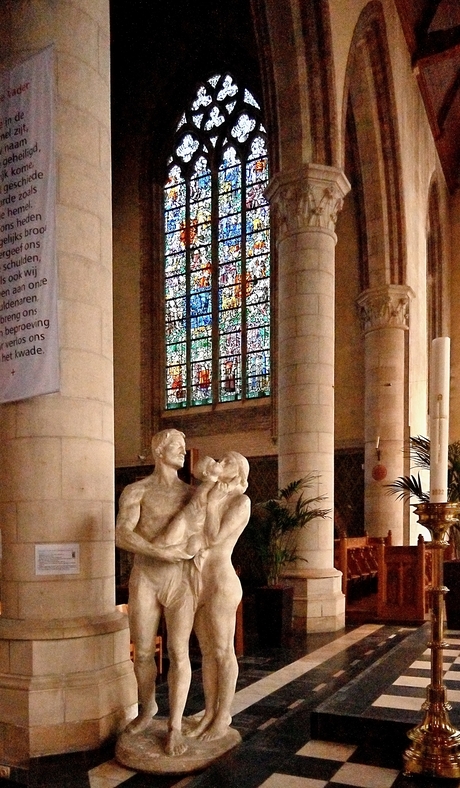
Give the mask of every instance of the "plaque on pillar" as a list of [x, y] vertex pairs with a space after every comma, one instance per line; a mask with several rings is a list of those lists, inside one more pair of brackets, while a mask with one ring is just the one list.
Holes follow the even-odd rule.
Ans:
[[79, 574], [80, 570], [80, 545], [77, 543], [65, 543], [61, 544], [35, 544], [35, 575], [66, 575]]

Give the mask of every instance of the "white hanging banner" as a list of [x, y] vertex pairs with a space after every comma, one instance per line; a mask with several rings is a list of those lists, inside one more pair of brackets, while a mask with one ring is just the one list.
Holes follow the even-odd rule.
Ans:
[[0, 75], [0, 403], [19, 400], [59, 390], [59, 346], [57, 312], [57, 275], [55, 238], [54, 79], [54, 50], [51, 47]]

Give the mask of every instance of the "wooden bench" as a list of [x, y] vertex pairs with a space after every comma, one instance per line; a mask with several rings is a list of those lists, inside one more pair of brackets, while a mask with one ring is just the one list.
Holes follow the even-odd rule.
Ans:
[[425, 544], [423, 536], [419, 534], [417, 546], [390, 546], [382, 544], [378, 546], [379, 555], [377, 609], [377, 616], [379, 620], [399, 622], [407, 622], [420, 623], [426, 620], [430, 607], [431, 571], [431, 554], [430, 543]]
[[391, 545], [392, 541], [391, 530], [386, 537], [370, 537], [366, 535], [359, 537], [344, 537], [335, 541], [334, 548], [334, 567], [342, 572], [342, 590], [347, 599], [356, 598], [376, 592], [377, 588], [378, 566], [378, 548], [380, 544]]
[[393, 546], [390, 530], [386, 538], [355, 537], [336, 540], [335, 549], [335, 567], [343, 572], [342, 587], [345, 595], [349, 620], [364, 620], [367, 612], [370, 620], [407, 623], [421, 623], [429, 617], [432, 580], [432, 557], [431, 542], [426, 543], [420, 534], [416, 546]]

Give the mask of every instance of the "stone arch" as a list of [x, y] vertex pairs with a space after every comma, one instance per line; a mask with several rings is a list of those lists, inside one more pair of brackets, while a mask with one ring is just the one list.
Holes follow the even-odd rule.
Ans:
[[364, 337], [364, 428], [365, 520], [366, 528], [373, 536], [384, 536], [391, 519], [394, 544], [404, 543], [406, 525], [402, 503], [388, 497], [385, 484], [376, 472], [376, 440], [383, 461], [386, 477], [393, 479], [404, 474], [404, 459], [401, 450], [407, 428], [407, 335], [409, 328], [409, 306], [413, 293], [406, 283], [406, 248], [400, 148], [391, 63], [382, 4], [377, 0], [371, 0], [362, 11], [354, 30], [346, 71], [342, 117], [344, 147], [343, 154], [352, 183], [355, 214], [357, 218], [359, 267], [362, 291], [357, 300]]
[[[205, 32], [201, 18], [192, 12], [194, 4], [183, 4], [188, 10], [178, 26], [171, 25], [169, 40], [165, 35], [159, 41], [155, 25], [146, 21], [145, 30], [136, 44], [136, 57], [142, 58], [145, 65], [130, 102], [131, 108], [142, 107], [142, 113], [133, 110], [120, 121], [130, 130], [131, 140], [129, 147], [123, 140], [123, 154], [126, 158], [126, 167], [137, 186], [137, 192], [132, 188], [139, 255], [139, 276], [136, 284], [140, 335], [138, 393], [139, 397], [141, 454], [148, 451], [151, 434], [162, 428], [163, 358], [161, 351], [163, 339], [162, 261], [163, 187], [172, 138], [185, 107], [198, 82], [218, 72], [229, 70], [260, 101], [263, 95], [261, 72], [272, 67], [259, 55], [254, 33], [260, 35], [264, 25], [251, 21], [251, 0], [239, 0], [223, 8], [215, 4], [209, 12]], [[196, 416], [187, 422], [186, 434], [202, 434], [204, 426], [212, 433], [218, 430], [228, 431], [229, 415], [222, 428], [219, 421]], [[271, 429], [273, 405], [268, 402], [258, 410], [262, 429]], [[267, 133], [272, 134], [273, 114], [267, 107]], [[153, 7], [146, 12], [146, 20], [153, 20], [156, 11]], [[165, 69], [158, 64], [166, 61], [169, 49], [174, 52]], [[244, 418], [247, 409], [240, 412], [240, 420]]]
[[277, 150], [272, 152], [272, 170], [292, 170], [302, 163], [313, 162], [330, 166], [338, 166], [339, 153], [338, 142], [338, 128], [329, 8], [329, 0], [295, 0], [291, 3], [280, 4], [277, 0], [252, 0], [253, 12], [257, 18], [258, 43], [261, 62], [263, 62], [264, 102], [268, 112], [270, 128]]
[[353, 155], [353, 167], [363, 194], [360, 208], [364, 214], [361, 218], [360, 238], [361, 254], [363, 288], [404, 284], [406, 276], [405, 234], [399, 137], [396, 121], [397, 116], [389, 51], [382, 5], [376, 0], [372, 0], [363, 10], [357, 22], [350, 49], [346, 73], [342, 120], [344, 147], [341, 160], [346, 160], [345, 150]]

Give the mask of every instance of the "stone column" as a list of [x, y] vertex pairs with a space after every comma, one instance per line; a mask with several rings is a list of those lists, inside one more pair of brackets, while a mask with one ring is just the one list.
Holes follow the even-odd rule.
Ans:
[[342, 171], [331, 167], [309, 163], [298, 170], [277, 175], [269, 187], [268, 194], [276, 209], [279, 264], [279, 292], [278, 315], [279, 334], [278, 357], [279, 381], [279, 480], [280, 486], [313, 472], [319, 476], [311, 494], [325, 495], [324, 507], [331, 509], [331, 519], [313, 521], [298, 537], [298, 552], [302, 559], [293, 570], [288, 569], [285, 575], [295, 582], [294, 617], [305, 624], [307, 631], [334, 631], [344, 626], [345, 601], [341, 589], [341, 574], [333, 568], [334, 410], [334, 276], [337, 214], [350, 187]]
[[403, 544], [404, 538], [403, 504], [394, 496], [389, 496], [385, 485], [404, 474], [404, 444], [408, 437], [406, 429], [407, 421], [405, 399], [405, 333], [408, 329], [409, 304], [414, 292], [406, 285], [383, 285], [364, 291], [358, 299], [365, 339], [365, 521], [366, 529], [370, 535], [384, 537], [391, 528], [394, 545]]
[[[129, 651], [129, 635], [126, 618], [114, 606], [114, 488], [112, 362], [112, 320], [109, 26], [109, 0], [6, 0], [1, 8], [0, 41], [5, 66], [20, 61], [53, 43], [56, 50], [57, 253], [59, 292], [61, 392], [0, 407], [0, 524], [3, 540], [2, 615], [0, 621], [0, 763], [15, 763], [33, 756], [92, 748], [117, 731], [134, 712], [137, 694]], [[80, 572], [75, 575], [37, 575], [35, 569], [35, 545], [77, 543], [80, 550]]]

